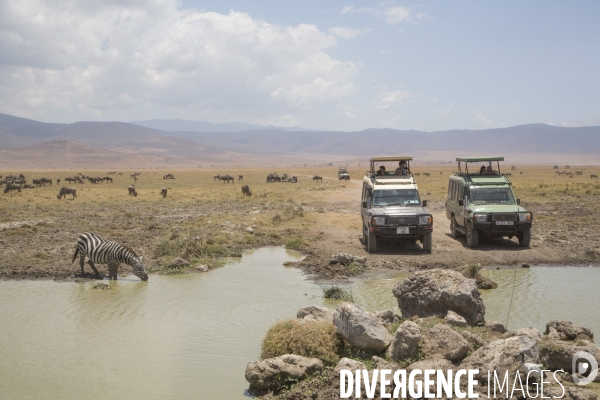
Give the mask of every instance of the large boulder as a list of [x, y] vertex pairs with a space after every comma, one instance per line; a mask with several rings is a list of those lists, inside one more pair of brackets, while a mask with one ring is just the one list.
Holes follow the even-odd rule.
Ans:
[[504, 376], [507, 370], [510, 376], [514, 376], [516, 372], [521, 366], [523, 362], [538, 364], [540, 359], [538, 342], [530, 337], [523, 335], [503, 339], [498, 339], [483, 346], [478, 349], [462, 361], [460, 365], [460, 369], [479, 369], [479, 377], [481, 381], [487, 379], [487, 371], [495, 371], [500, 376]]
[[287, 354], [282, 356], [261, 361], [248, 363], [245, 373], [246, 380], [255, 388], [261, 390], [266, 390], [281, 387], [286, 381], [293, 380], [299, 381], [314, 373], [322, 371], [323, 367], [323, 362], [316, 358], [308, 358], [296, 355]]
[[395, 333], [390, 346], [387, 351], [387, 356], [396, 361], [408, 358], [415, 358], [420, 339], [422, 335], [420, 327], [412, 321], [404, 321], [398, 328]]
[[441, 357], [453, 362], [458, 362], [465, 357], [470, 348], [469, 344], [460, 334], [444, 324], [438, 324], [427, 331], [423, 336], [423, 342], [421, 346], [421, 353], [424, 358], [432, 358], [436, 356]]
[[387, 309], [388, 310], [378, 311], [370, 314], [380, 322], [385, 325], [396, 323], [400, 321], [400, 316], [394, 313], [393, 310]]
[[600, 348], [594, 344], [588, 341], [581, 341], [582, 345], [577, 345], [579, 342], [572, 342], [553, 339], [546, 336], [540, 342], [540, 360], [544, 366], [552, 370], [562, 369], [569, 372], [572, 372], [572, 363], [573, 355], [580, 351], [584, 351], [592, 355], [596, 360], [600, 360]]
[[479, 324], [484, 322], [485, 308], [474, 280], [465, 278], [460, 272], [451, 270], [435, 269], [415, 272], [407, 279], [397, 284], [392, 291], [397, 300], [399, 307], [404, 317], [417, 316], [421, 317], [436, 316], [444, 317], [450, 309], [463, 317], [471, 325]]
[[329, 308], [316, 306], [305, 306], [307, 307], [300, 308], [297, 313], [297, 318], [302, 319], [311, 316], [309, 319], [313, 319], [318, 321], [333, 322], [334, 310]]
[[569, 321], [564, 321], [552, 320], [546, 324], [546, 329], [545, 334], [549, 334], [553, 328], [558, 334], [560, 339], [567, 340], [574, 340], [578, 338], [585, 338], [589, 340], [593, 339], [594, 336], [592, 331], [590, 329], [576, 325]]
[[363, 350], [383, 351], [388, 347], [392, 339], [385, 326], [369, 314], [353, 304], [347, 303], [342, 303], [337, 308], [334, 314], [333, 321], [339, 334], [354, 347]]

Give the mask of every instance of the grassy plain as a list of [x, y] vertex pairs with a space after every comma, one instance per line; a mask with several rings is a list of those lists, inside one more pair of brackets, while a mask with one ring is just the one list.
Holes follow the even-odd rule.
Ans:
[[[413, 172], [429, 172], [431, 176], [417, 176], [421, 197], [430, 201], [429, 209], [434, 216], [434, 242], [432, 255], [423, 253], [418, 244], [393, 244], [374, 255], [368, 255], [362, 246], [359, 210], [361, 181], [367, 166], [349, 166], [352, 181], [337, 180], [337, 166], [322, 168], [310, 167], [280, 168], [277, 172], [298, 175], [299, 183], [265, 183], [265, 177], [273, 169], [201, 169], [143, 170], [136, 183], [137, 197], [128, 196], [127, 187], [134, 182], [127, 170], [121, 176], [113, 175], [114, 183], [90, 184], [61, 184], [77, 188], [77, 200], [57, 199], [58, 185], [24, 190], [20, 193], [0, 195], [0, 277], [4, 279], [75, 279], [79, 273], [78, 261], [71, 263], [78, 234], [89, 231], [127, 245], [143, 256], [148, 272], [179, 273], [186, 271], [167, 267], [176, 256], [191, 261], [190, 270], [203, 263], [213, 268], [223, 265], [226, 256], [240, 256], [244, 249], [270, 245], [282, 245], [299, 250], [308, 256], [298, 267], [325, 280], [363, 274], [371, 267], [409, 269], [442, 266], [452, 267], [470, 262], [480, 262], [485, 266], [500, 266], [518, 263], [576, 265], [598, 264], [600, 257], [598, 226], [600, 222], [600, 182], [590, 179], [590, 173], [600, 173], [600, 167], [572, 167], [571, 171], [582, 170], [584, 175], [572, 178], [557, 176], [551, 167], [524, 167], [512, 172], [513, 189], [523, 205], [535, 213], [531, 249], [520, 249], [514, 238], [483, 241], [478, 249], [466, 249], [463, 239], [451, 239], [444, 210], [448, 175], [455, 170], [454, 166], [415, 165]], [[91, 176], [105, 176], [108, 170], [44, 171], [0, 171], [2, 175], [24, 173], [28, 180], [44, 176], [53, 180], [81, 173]], [[367, 268], [349, 268], [328, 263], [329, 256], [340, 251], [368, 257]], [[214, 174], [229, 174], [235, 177], [235, 184], [212, 180]], [[242, 184], [249, 185], [253, 193], [250, 198], [241, 193]], [[168, 196], [163, 199], [159, 194], [162, 187], [168, 187]], [[167, 173], [174, 173], [176, 180], [161, 179]], [[312, 181], [312, 175], [324, 176], [323, 182]], [[244, 175], [243, 183], [238, 181], [238, 174]]]

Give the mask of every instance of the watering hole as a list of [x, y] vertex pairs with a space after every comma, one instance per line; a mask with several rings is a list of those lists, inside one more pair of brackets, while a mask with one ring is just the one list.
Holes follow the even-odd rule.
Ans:
[[[81, 399], [86, 398], [156, 399], [243, 398], [248, 385], [244, 378], [246, 364], [259, 358], [261, 341], [268, 328], [279, 320], [295, 317], [298, 308], [308, 305], [321, 305], [335, 307], [336, 303], [322, 299], [321, 287], [305, 279], [299, 270], [282, 266], [282, 262], [299, 260], [301, 255], [281, 248], [264, 248], [244, 253], [242, 260], [208, 273], [171, 276], [152, 275], [146, 284], [133, 276], [111, 283], [112, 290], [92, 289], [94, 282], [79, 284], [44, 281], [0, 281], [0, 386], [3, 398]], [[600, 268], [536, 267], [518, 270], [508, 329], [532, 325], [543, 331], [546, 322], [552, 319], [567, 319], [600, 333], [600, 320], [598, 316]], [[398, 307], [390, 289], [400, 280], [407, 277], [408, 273], [389, 273], [385, 276], [359, 281], [351, 286], [356, 303], [371, 311]], [[486, 271], [499, 285], [498, 289], [481, 292], [486, 308], [486, 319], [505, 322], [515, 270], [492, 270]]]

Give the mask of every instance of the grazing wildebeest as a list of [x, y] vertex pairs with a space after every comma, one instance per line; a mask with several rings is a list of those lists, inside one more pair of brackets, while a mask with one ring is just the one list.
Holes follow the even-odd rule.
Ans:
[[163, 198], [166, 198], [167, 194], [167, 190], [168, 192], [167, 188], [163, 187], [160, 194], [161, 194]]
[[164, 174], [163, 179], [175, 179], [174, 175], [169, 173], [165, 175]]
[[248, 185], [243, 185], [242, 188], [242, 193], [246, 195], [247, 196], [251, 196], [252, 194], [252, 192], [250, 190]]
[[68, 177], [64, 179], [66, 180], [64, 181], [72, 183], [73, 182], [77, 182], [77, 178], [72, 177]]
[[42, 185], [48, 185], [48, 183], [51, 187], [52, 185], [52, 179], [47, 178], [43, 177], [40, 180]]
[[132, 185], [128, 187], [128, 192], [129, 196], [134, 195], [132, 196], [137, 197], [137, 191], [136, 191], [134, 186]]
[[233, 184], [234, 183], [234, 179], [233, 177], [229, 175], [224, 175], [226, 176], [222, 176], [221, 179], [223, 182], [223, 183], [227, 182], [229, 185], [230, 181], [229, 183], [230, 180]]
[[61, 180], [61, 178], [57, 178], [56, 181], [57, 185], [60, 184]]
[[78, 254], [80, 255], [80, 264], [82, 277], [85, 275], [83, 269], [85, 257], [88, 256], [88, 263], [99, 279], [99, 273], [94, 264], [108, 264], [109, 274], [109, 280], [117, 280], [118, 268], [120, 264], [126, 264], [132, 267], [133, 273], [143, 281], [148, 281], [148, 276], [141, 259], [134, 251], [127, 247], [101, 237], [92, 233], [84, 233], [79, 236], [75, 253], [72, 262], [74, 262]]
[[21, 190], [21, 187], [22, 186], [11, 183], [7, 183], [5, 188], [4, 190], [4, 194], [8, 193], [9, 191], [11, 192], [15, 190], [17, 190], [20, 194]]
[[33, 179], [32, 181], [33, 185], [37, 185], [35, 186], [40, 187], [42, 184], [40, 179]]
[[213, 181], [220, 180], [221, 178], [221, 176], [219, 175], [214, 175], [213, 177]]
[[323, 180], [322, 176], [315, 175], [312, 179], [316, 181], [318, 180], [322, 182], [322, 178]]
[[238, 181], [243, 181], [243, 175], [238, 175]]
[[430, 176], [430, 173], [426, 172], [423, 172], [423, 176]]
[[62, 187], [59, 192], [57, 196], [58, 199], [60, 200], [64, 195], [65, 199], [67, 194], [71, 194], [73, 196], [73, 200], [77, 197], [76, 194], [76, 190], [75, 188], [67, 187]]
[[113, 178], [108, 176], [104, 176], [106, 177], [102, 177], [104, 178], [102, 179], [108, 183], [109, 180], [112, 184], [113, 182]]
[[598, 179], [598, 175], [596, 174], [591, 174], [590, 177], [592, 179]]

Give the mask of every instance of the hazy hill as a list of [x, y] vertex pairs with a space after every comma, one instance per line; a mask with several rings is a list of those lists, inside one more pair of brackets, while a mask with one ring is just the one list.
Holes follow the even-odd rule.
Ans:
[[226, 123], [219, 123], [217, 124], [204, 121], [197, 121], [174, 119], [152, 119], [154, 120], [140, 121], [132, 121], [131, 123], [150, 128], [170, 132], [190, 131], [197, 132], [238, 132], [247, 130], [264, 129], [276, 129], [286, 131], [301, 131], [306, 129], [290, 127], [291, 128], [284, 128], [271, 125], [264, 126], [252, 124], [234, 122]]

